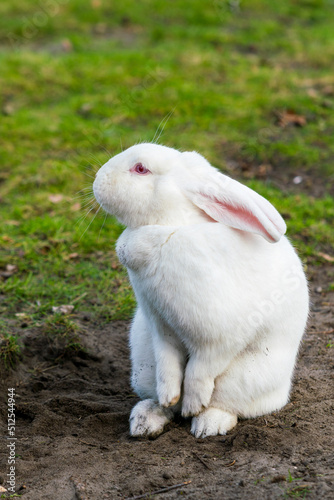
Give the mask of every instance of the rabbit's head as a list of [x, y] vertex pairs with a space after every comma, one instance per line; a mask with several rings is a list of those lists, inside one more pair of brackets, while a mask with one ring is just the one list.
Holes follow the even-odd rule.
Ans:
[[271, 242], [278, 241], [286, 229], [283, 219], [272, 205], [264, 198], [245, 186], [219, 172], [208, 163], [206, 159], [196, 152], [181, 152], [171, 148], [151, 143], [146, 143], [133, 146], [112, 158], [97, 172], [93, 187], [94, 193], [98, 202], [107, 212], [116, 216], [120, 222], [131, 228], [147, 225], [172, 225], [176, 226], [208, 221], [213, 222], [220, 222], [237, 229], [259, 234]]

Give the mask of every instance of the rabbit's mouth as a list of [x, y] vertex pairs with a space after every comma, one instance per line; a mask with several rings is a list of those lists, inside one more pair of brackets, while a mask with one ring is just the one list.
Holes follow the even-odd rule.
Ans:
[[98, 178], [96, 178], [93, 184], [93, 192], [96, 200], [102, 209], [106, 212], [113, 215], [114, 214], [112, 209], [110, 205], [107, 200], [110, 198], [107, 193], [106, 190], [106, 186], [100, 182]]

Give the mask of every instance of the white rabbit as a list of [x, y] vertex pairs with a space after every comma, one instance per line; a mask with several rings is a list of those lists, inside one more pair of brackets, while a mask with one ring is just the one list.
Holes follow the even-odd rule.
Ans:
[[245, 186], [219, 172], [196, 152], [181, 152], [164, 146], [148, 143], [133, 146], [109, 160], [97, 173], [93, 187], [95, 196], [100, 205], [127, 227], [117, 242], [117, 253], [121, 262], [126, 266], [138, 303], [130, 334], [133, 388], [142, 399], [133, 409], [130, 418], [130, 431], [133, 436], [157, 436], [178, 410], [184, 417], [193, 416], [191, 431], [196, 437], [224, 434], [236, 425], [238, 417], [256, 417], [282, 408], [288, 400], [295, 360], [308, 316], [308, 287], [301, 263], [285, 234], [286, 226], [276, 209], [265, 199]]

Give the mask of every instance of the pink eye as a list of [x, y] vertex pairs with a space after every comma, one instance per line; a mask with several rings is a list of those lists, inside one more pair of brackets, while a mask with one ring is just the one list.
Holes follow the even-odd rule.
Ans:
[[145, 175], [149, 173], [151, 173], [142, 163], [138, 163], [135, 165], [130, 170], [130, 172], [136, 173], [141, 175]]

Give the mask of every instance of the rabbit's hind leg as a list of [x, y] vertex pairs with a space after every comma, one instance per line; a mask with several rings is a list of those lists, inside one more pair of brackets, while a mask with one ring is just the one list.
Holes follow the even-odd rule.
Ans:
[[289, 395], [291, 383], [290, 380], [286, 380], [284, 384], [283, 382], [279, 387], [260, 396], [254, 401], [250, 402], [248, 406], [245, 408], [241, 417], [246, 418], [259, 416], [272, 413], [272, 412], [277, 411], [284, 407], [287, 403], [289, 399]]
[[244, 418], [257, 417], [280, 409], [288, 402], [295, 357], [294, 350], [276, 346], [269, 349], [263, 348], [249, 352], [245, 351], [243, 355], [235, 359], [224, 373], [215, 380], [215, 388], [209, 406], [221, 409]]

